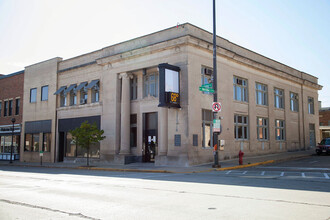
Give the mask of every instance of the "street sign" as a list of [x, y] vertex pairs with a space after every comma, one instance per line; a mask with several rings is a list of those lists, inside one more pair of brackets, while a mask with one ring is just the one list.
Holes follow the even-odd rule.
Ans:
[[213, 87], [212, 83], [208, 83], [210, 84], [205, 84], [200, 87], [207, 88], [212, 88]]
[[42, 157], [44, 152], [45, 151], [40, 151], [39, 154], [40, 152], [40, 157]]
[[214, 93], [214, 89], [210, 88], [199, 87], [199, 91], [207, 92]]
[[220, 133], [221, 131], [221, 124], [220, 119], [214, 119], [213, 122], [213, 132]]
[[221, 108], [221, 103], [219, 102], [213, 102], [212, 107], [213, 112], [221, 112], [222, 106]]

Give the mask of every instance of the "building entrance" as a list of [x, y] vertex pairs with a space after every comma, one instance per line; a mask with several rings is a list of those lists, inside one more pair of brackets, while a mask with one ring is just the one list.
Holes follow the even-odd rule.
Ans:
[[142, 161], [145, 162], [154, 162], [155, 160], [155, 156], [157, 155], [158, 151], [158, 122], [158, 114], [159, 113], [156, 112], [152, 113], [144, 113], [143, 116], [143, 138], [142, 157]]

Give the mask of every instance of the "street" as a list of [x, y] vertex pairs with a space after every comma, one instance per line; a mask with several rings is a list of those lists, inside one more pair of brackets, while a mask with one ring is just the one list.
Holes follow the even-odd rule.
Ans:
[[330, 219], [330, 156], [313, 156], [308, 158], [246, 169], [197, 173], [150, 173], [128, 172], [113, 172], [70, 169], [27, 167], [0, 166], [0, 219], [190, 219], [325, 219]]

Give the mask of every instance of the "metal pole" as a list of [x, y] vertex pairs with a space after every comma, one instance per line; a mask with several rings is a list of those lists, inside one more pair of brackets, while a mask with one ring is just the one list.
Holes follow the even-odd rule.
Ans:
[[[216, 43], [216, 13], [215, 0], [213, 0], [213, 90], [214, 88], [213, 100], [214, 102], [218, 102], [217, 91], [217, 58], [216, 60], [217, 55], [216, 48], [217, 44]], [[219, 146], [218, 145], [214, 152], [214, 163], [213, 167], [220, 167], [218, 160], [218, 150]], [[217, 145], [218, 143], [218, 135], [217, 133], [212, 131], [213, 143], [213, 145]], [[217, 112], [213, 112], [213, 119], [217, 119]]]

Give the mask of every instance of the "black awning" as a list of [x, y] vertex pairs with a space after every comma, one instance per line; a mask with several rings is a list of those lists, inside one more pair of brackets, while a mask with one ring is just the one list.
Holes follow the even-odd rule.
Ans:
[[[72, 84], [63, 92], [66, 94], [70, 92], [72, 90], [78, 85], [76, 84]], [[75, 90], [74, 89], [74, 91], [75, 91]]]
[[98, 79], [96, 80], [91, 81], [91, 83], [89, 83], [86, 87], [86, 89], [91, 89], [95, 86], [96, 86], [99, 81]]
[[79, 84], [78, 87], [76, 87], [74, 91], [75, 91], [75, 92], [80, 90], [86, 86], [87, 84], [87, 82], [83, 82]]
[[66, 88], [66, 86], [61, 86], [63, 87], [59, 87], [61, 88], [57, 90], [54, 94], [55, 95], [57, 95], [64, 91]]

